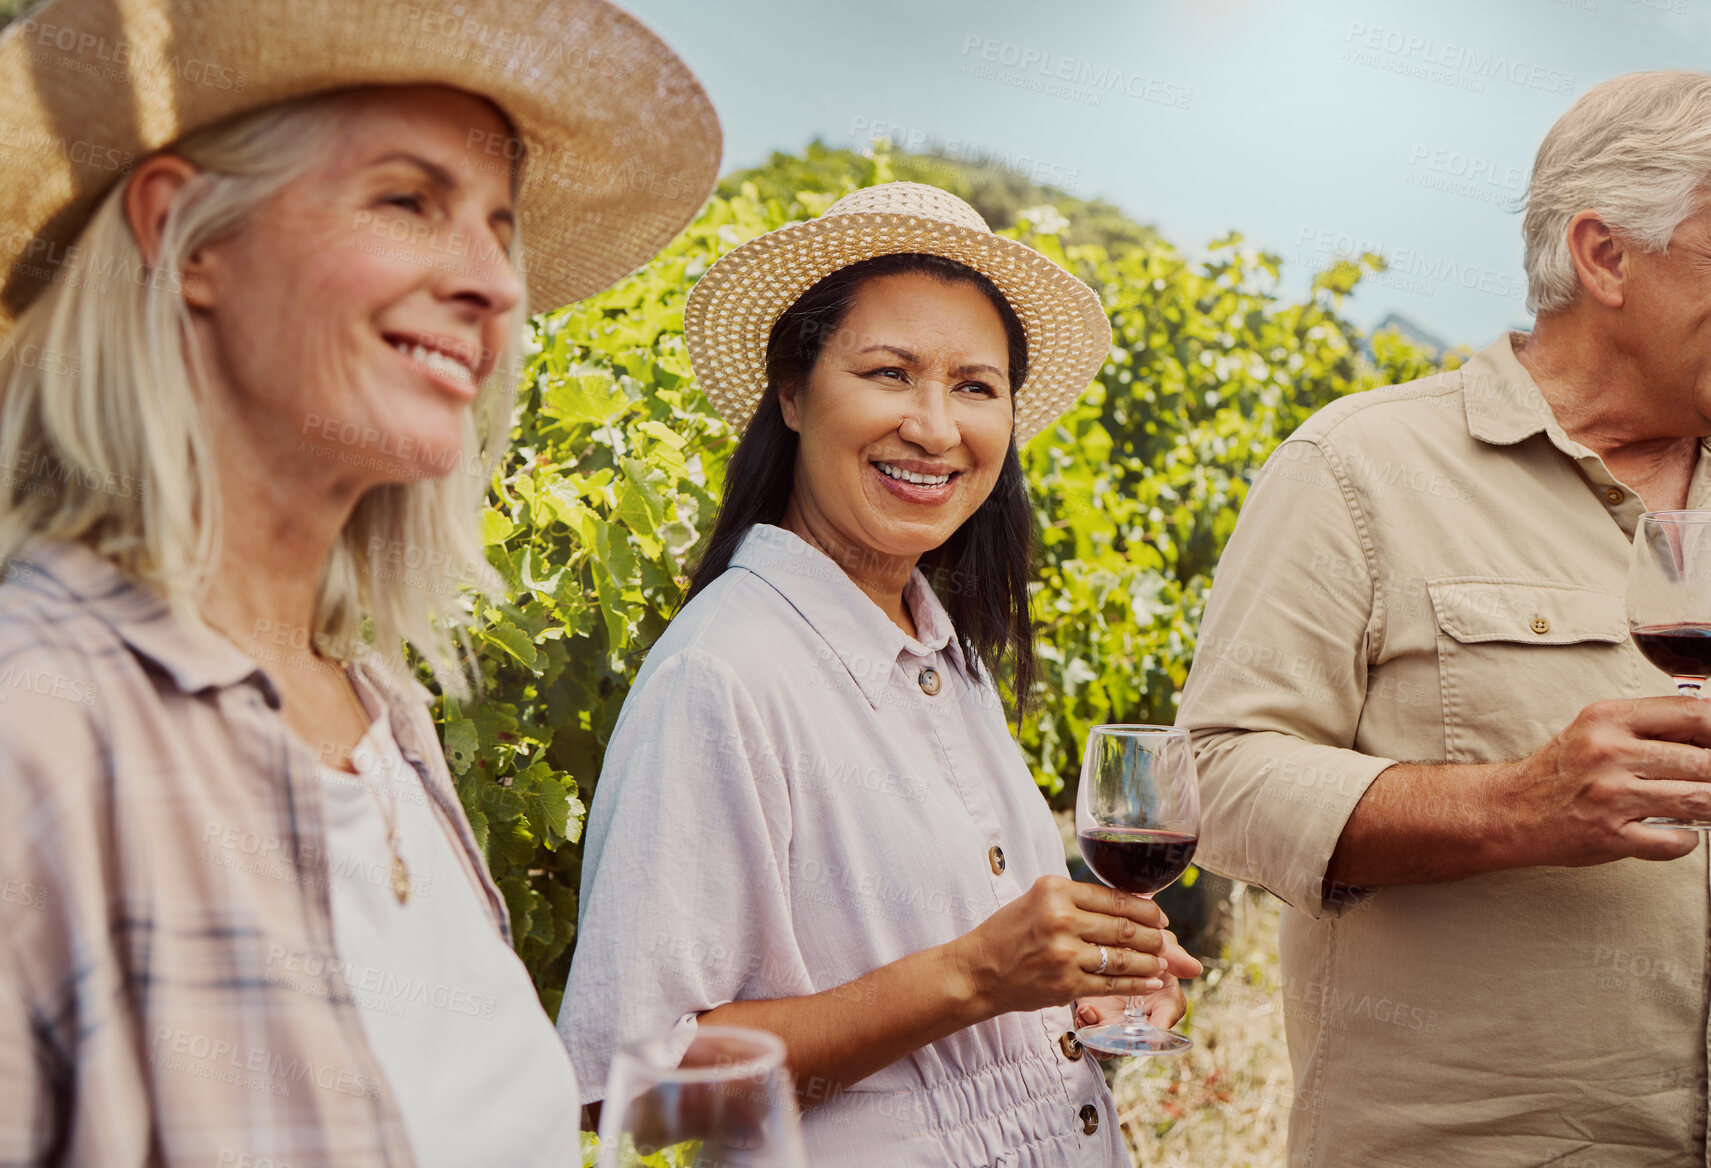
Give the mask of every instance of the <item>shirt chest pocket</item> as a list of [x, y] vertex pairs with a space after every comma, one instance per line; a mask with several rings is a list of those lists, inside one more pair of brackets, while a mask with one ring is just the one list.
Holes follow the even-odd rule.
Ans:
[[1437, 627], [1437, 648], [1444, 717], [1446, 760], [1453, 762], [1507, 761], [1529, 755], [1564, 728], [1585, 705], [1600, 699], [1639, 696], [1638, 655], [1629, 650], [1625, 597], [1613, 593], [1549, 582], [1486, 578], [1456, 578], [1427, 582]]

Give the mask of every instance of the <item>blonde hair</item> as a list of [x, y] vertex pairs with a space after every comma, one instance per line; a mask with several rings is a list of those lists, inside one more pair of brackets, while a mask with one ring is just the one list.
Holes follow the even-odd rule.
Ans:
[[1523, 226], [1528, 287], [1527, 307], [1536, 314], [1566, 309], [1579, 293], [1579, 278], [1568, 244], [1568, 225], [1576, 214], [1595, 209], [1611, 229], [1623, 234], [1647, 252], [1664, 252], [1681, 222], [1702, 205], [1703, 188], [1711, 173], [1711, 73], [1682, 70], [1626, 74], [1599, 84], [1580, 97], [1552, 127], [1539, 147], [1532, 174]]
[[[182, 293], [182, 264], [200, 247], [229, 234], [314, 164], [337, 132], [346, 93], [329, 93], [270, 106], [185, 137], [169, 149], [199, 167], [168, 216], [155, 262], [146, 264], [125, 215], [123, 181], [104, 198], [42, 295], [20, 315], [10, 337], [0, 339], [0, 465], [15, 472], [0, 480], [0, 564], [8, 563], [32, 536], [83, 541], [129, 576], [161, 593], [179, 620], [204, 627], [197, 600], [217, 561], [221, 508], [211, 438], [197, 386], [205, 385]], [[481, 681], [469, 646], [466, 584], [492, 599], [502, 588], [483, 551], [479, 518], [486, 491], [509, 441], [526, 305], [514, 309], [511, 344], [479, 391], [465, 422], [459, 469], [435, 478], [376, 486], [359, 500], [322, 569], [309, 638], [323, 655], [345, 663], [364, 657], [398, 680], [404, 675], [402, 641], [427, 661], [442, 689], [462, 699]], [[512, 261], [520, 265], [520, 243], [512, 242]], [[363, 637], [365, 618], [372, 627], [373, 645]]]

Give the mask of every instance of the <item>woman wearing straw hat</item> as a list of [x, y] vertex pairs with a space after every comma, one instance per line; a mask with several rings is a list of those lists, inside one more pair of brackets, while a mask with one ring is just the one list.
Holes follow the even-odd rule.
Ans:
[[261, 1165], [560, 1164], [576, 1159], [575, 1074], [510, 945], [507, 915], [454, 793], [420, 685], [397, 658], [407, 639], [450, 692], [464, 693], [459, 585], [494, 586], [477, 537], [480, 502], [509, 433], [514, 354], [526, 312], [586, 297], [644, 262], [694, 214], [715, 177], [721, 142], [713, 109], [688, 69], [646, 29], [602, 0], [470, 0], [388, 5], [325, 0], [52, 0], [0, 34], [0, 467], [0, 1163]]
[[1006, 666], [1025, 695], [1034, 668], [1027, 598], [1032, 517], [1016, 452], [1084, 390], [1109, 350], [1110, 329], [1094, 292], [1030, 247], [994, 236], [970, 206], [934, 187], [895, 182], [851, 193], [814, 221], [774, 231], [727, 254], [695, 286], [685, 316], [695, 373], [725, 418], [745, 432], [728, 468], [723, 506], [686, 604], [650, 654], [615, 728], [588, 824], [579, 943], [560, 1019], [588, 1100], [596, 1100], [617, 1043], [668, 1028], [685, 1046], [698, 1024], [756, 1025], [783, 1035], [802, 1102], [811, 1163], [827, 1166], [1127, 1165], [1122, 1136], [1101, 1072], [1074, 1040], [1073, 1000], [1145, 992], [1159, 1021], [1181, 1017], [1179, 977], [1199, 972], [1152, 903], [1068, 880], [1060, 836], [1009, 733], [991, 674]]

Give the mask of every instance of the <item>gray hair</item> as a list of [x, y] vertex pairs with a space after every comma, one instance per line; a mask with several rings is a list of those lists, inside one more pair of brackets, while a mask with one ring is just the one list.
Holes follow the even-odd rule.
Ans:
[[1711, 176], [1711, 73], [1681, 70], [1634, 73], [1607, 80], [1582, 95], [1546, 134], [1535, 159], [1523, 225], [1529, 309], [1538, 314], [1567, 309], [1579, 291], [1579, 279], [1568, 245], [1568, 225], [1581, 211], [1596, 210], [1607, 225], [1648, 252], [1664, 252], [1681, 222], [1701, 206], [1702, 188]]

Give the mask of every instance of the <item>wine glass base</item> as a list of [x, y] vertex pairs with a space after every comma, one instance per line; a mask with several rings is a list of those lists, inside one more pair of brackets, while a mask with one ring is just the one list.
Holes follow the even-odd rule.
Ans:
[[1180, 1053], [1193, 1047], [1192, 1040], [1182, 1035], [1146, 1024], [1135, 1027], [1121, 1022], [1080, 1028], [1076, 1032], [1076, 1036], [1083, 1046], [1100, 1053], [1119, 1056], [1145, 1056]]
[[1711, 833], [1711, 823], [1705, 822], [1693, 822], [1664, 817], [1652, 817], [1641, 821], [1642, 824], [1648, 826], [1667, 827], [1704, 833]]

